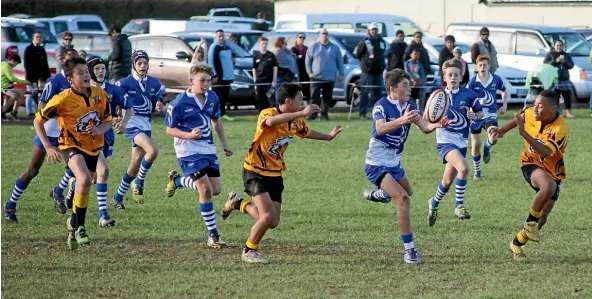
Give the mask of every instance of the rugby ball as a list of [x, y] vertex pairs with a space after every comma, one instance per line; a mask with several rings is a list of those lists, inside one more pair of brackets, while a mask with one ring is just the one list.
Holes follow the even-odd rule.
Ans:
[[431, 123], [437, 123], [447, 114], [449, 102], [448, 100], [448, 96], [444, 90], [439, 89], [433, 92], [430, 96], [426, 103], [426, 109], [424, 115], [427, 120]]

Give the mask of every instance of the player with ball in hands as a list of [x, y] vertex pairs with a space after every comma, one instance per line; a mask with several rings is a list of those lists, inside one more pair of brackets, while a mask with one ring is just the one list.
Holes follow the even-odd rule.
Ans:
[[394, 69], [387, 73], [385, 82], [388, 96], [381, 99], [376, 103], [372, 110], [373, 128], [365, 161], [365, 174], [369, 181], [379, 189], [364, 192], [365, 199], [375, 202], [387, 203], [393, 200], [397, 206], [397, 218], [402, 239], [405, 249], [403, 260], [407, 263], [415, 264], [420, 263], [420, 258], [413, 241], [413, 235], [411, 231], [410, 204], [410, 197], [414, 192], [401, 164], [401, 157], [410, 129], [411, 124], [415, 124], [420, 130], [426, 134], [448, 126], [452, 123], [445, 115], [432, 123], [422, 117], [415, 103], [410, 100], [412, 83], [409, 75], [401, 69]]

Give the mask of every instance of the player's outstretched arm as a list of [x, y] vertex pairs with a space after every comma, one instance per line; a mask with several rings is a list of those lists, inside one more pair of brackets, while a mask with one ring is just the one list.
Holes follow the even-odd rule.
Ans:
[[340, 134], [342, 130], [342, 126], [337, 125], [329, 134], [325, 134], [317, 131], [312, 130], [306, 139], [323, 140], [328, 141], [332, 141], [336, 136]]
[[515, 120], [520, 134], [529, 144], [533, 149], [543, 157], [547, 157], [553, 154], [553, 150], [546, 145], [538, 141], [525, 131], [524, 120], [520, 114], [521, 113], [515, 113]]
[[384, 119], [376, 119], [375, 124], [376, 130], [378, 135], [385, 135], [401, 127], [406, 124], [411, 123], [416, 123], [421, 117], [419, 111], [415, 109], [411, 110], [410, 107], [412, 105], [407, 105], [407, 107], [404, 114], [396, 119], [391, 121], [387, 121]]
[[221, 144], [226, 155], [227, 156], [231, 156], [233, 153], [228, 144], [227, 141], [223, 124], [220, 118], [219, 119], [213, 120], [212, 121], [213, 126], [219, 138]]
[[298, 118], [307, 117], [314, 113], [320, 112], [320, 108], [315, 104], [311, 104], [307, 106], [302, 110], [297, 112], [287, 113], [283, 113], [276, 115], [268, 117], [265, 121], [265, 125], [270, 126], [275, 126], [286, 123], [290, 122]]
[[453, 121], [448, 120], [445, 115], [438, 123], [432, 123], [428, 122], [425, 118], [421, 117], [417, 122], [416, 120], [415, 124], [423, 133], [428, 134], [434, 131], [435, 129], [440, 128], [444, 128], [450, 125]]

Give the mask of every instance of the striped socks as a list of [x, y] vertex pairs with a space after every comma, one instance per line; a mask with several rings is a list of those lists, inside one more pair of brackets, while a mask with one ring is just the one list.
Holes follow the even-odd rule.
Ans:
[[96, 186], [97, 197], [99, 214], [101, 216], [108, 216], [107, 203], [107, 197], [108, 191], [107, 184], [105, 183], [97, 183]]
[[141, 164], [138, 175], [135, 181], [136, 184], [139, 185], [144, 185], [144, 181], [146, 176], [152, 165], [152, 162], [149, 162], [143, 159], [141, 162]]
[[432, 205], [434, 208], [438, 206], [441, 200], [443, 200], [443, 199], [448, 191], [449, 191], [449, 187], [447, 187], [443, 186], [442, 182], [440, 182], [437, 189], [436, 193], [433, 199], [432, 200]]
[[28, 185], [24, 183], [18, 178], [13, 189], [10, 199], [6, 202], [5, 209], [6, 214], [10, 213], [16, 213], [16, 209], [18, 201]]
[[55, 192], [56, 194], [62, 196], [65, 190], [68, 186], [69, 181], [74, 175], [74, 174], [71, 169], [67, 168], [60, 182], [55, 188]]
[[200, 209], [202, 217], [206, 226], [208, 230], [208, 235], [212, 235], [213, 234], [217, 236], [219, 236], [219, 234], [216, 223], [216, 218], [213, 201], [208, 203], [200, 203]]
[[130, 187], [130, 185], [134, 179], [134, 177], [129, 175], [127, 172], [125, 172], [122, 179], [116, 194], [114, 196], [115, 200], [120, 203], [123, 202], [123, 199], [126, 193]]
[[467, 180], [463, 179], [456, 178], [455, 180], [456, 198], [455, 207], [457, 207], [464, 204], [464, 196], [466, 189], [467, 184]]
[[197, 188], [194, 181], [191, 177], [188, 176], [184, 177], [179, 176], [175, 177], [175, 184], [177, 188], [181, 188], [186, 187], [190, 188], [194, 190], [197, 190]]
[[476, 155], [478, 156], [473, 156], [473, 160], [475, 175], [477, 176], [481, 176], [481, 155]]

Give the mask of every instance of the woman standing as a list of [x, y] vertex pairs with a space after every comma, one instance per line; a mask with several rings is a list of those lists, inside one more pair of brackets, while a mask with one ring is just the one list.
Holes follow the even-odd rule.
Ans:
[[[299, 78], [299, 82], [306, 82], [311, 81], [306, 70], [305, 60], [307, 51], [308, 51], [308, 47], [303, 44], [306, 38], [305, 34], [301, 32], [297, 34], [297, 37], [294, 45], [291, 50], [297, 57], [297, 62]], [[309, 82], [304, 84], [301, 84], [304, 97], [307, 101], [310, 101], [310, 86]]]
[[555, 40], [553, 50], [546, 55], [543, 62], [545, 64], [550, 64], [558, 69], [558, 85], [556, 88], [556, 92], [562, 96], [564, 101], [567, 118], [574, 118], [571, 112], [572, 84], [570, 80], [569, 70], [574, 67], [574, 64], [571, 55], [564, 52], [564, 43], [560, 40]]
[[277, 99], [277, 92], [280, 86], [284, 83], [289, 82], [293, 82], [298, 80], [298, 68], [295, 55], [287, 48], [287, 43], [285, 37], [279, 37], [275, 42], [273, 52], [277, 60], [278, 64], [278, 73], [276, 81], [275, 92], [276, 99], [275, 100], [275, 106], [277, 107], [278, 100]]

